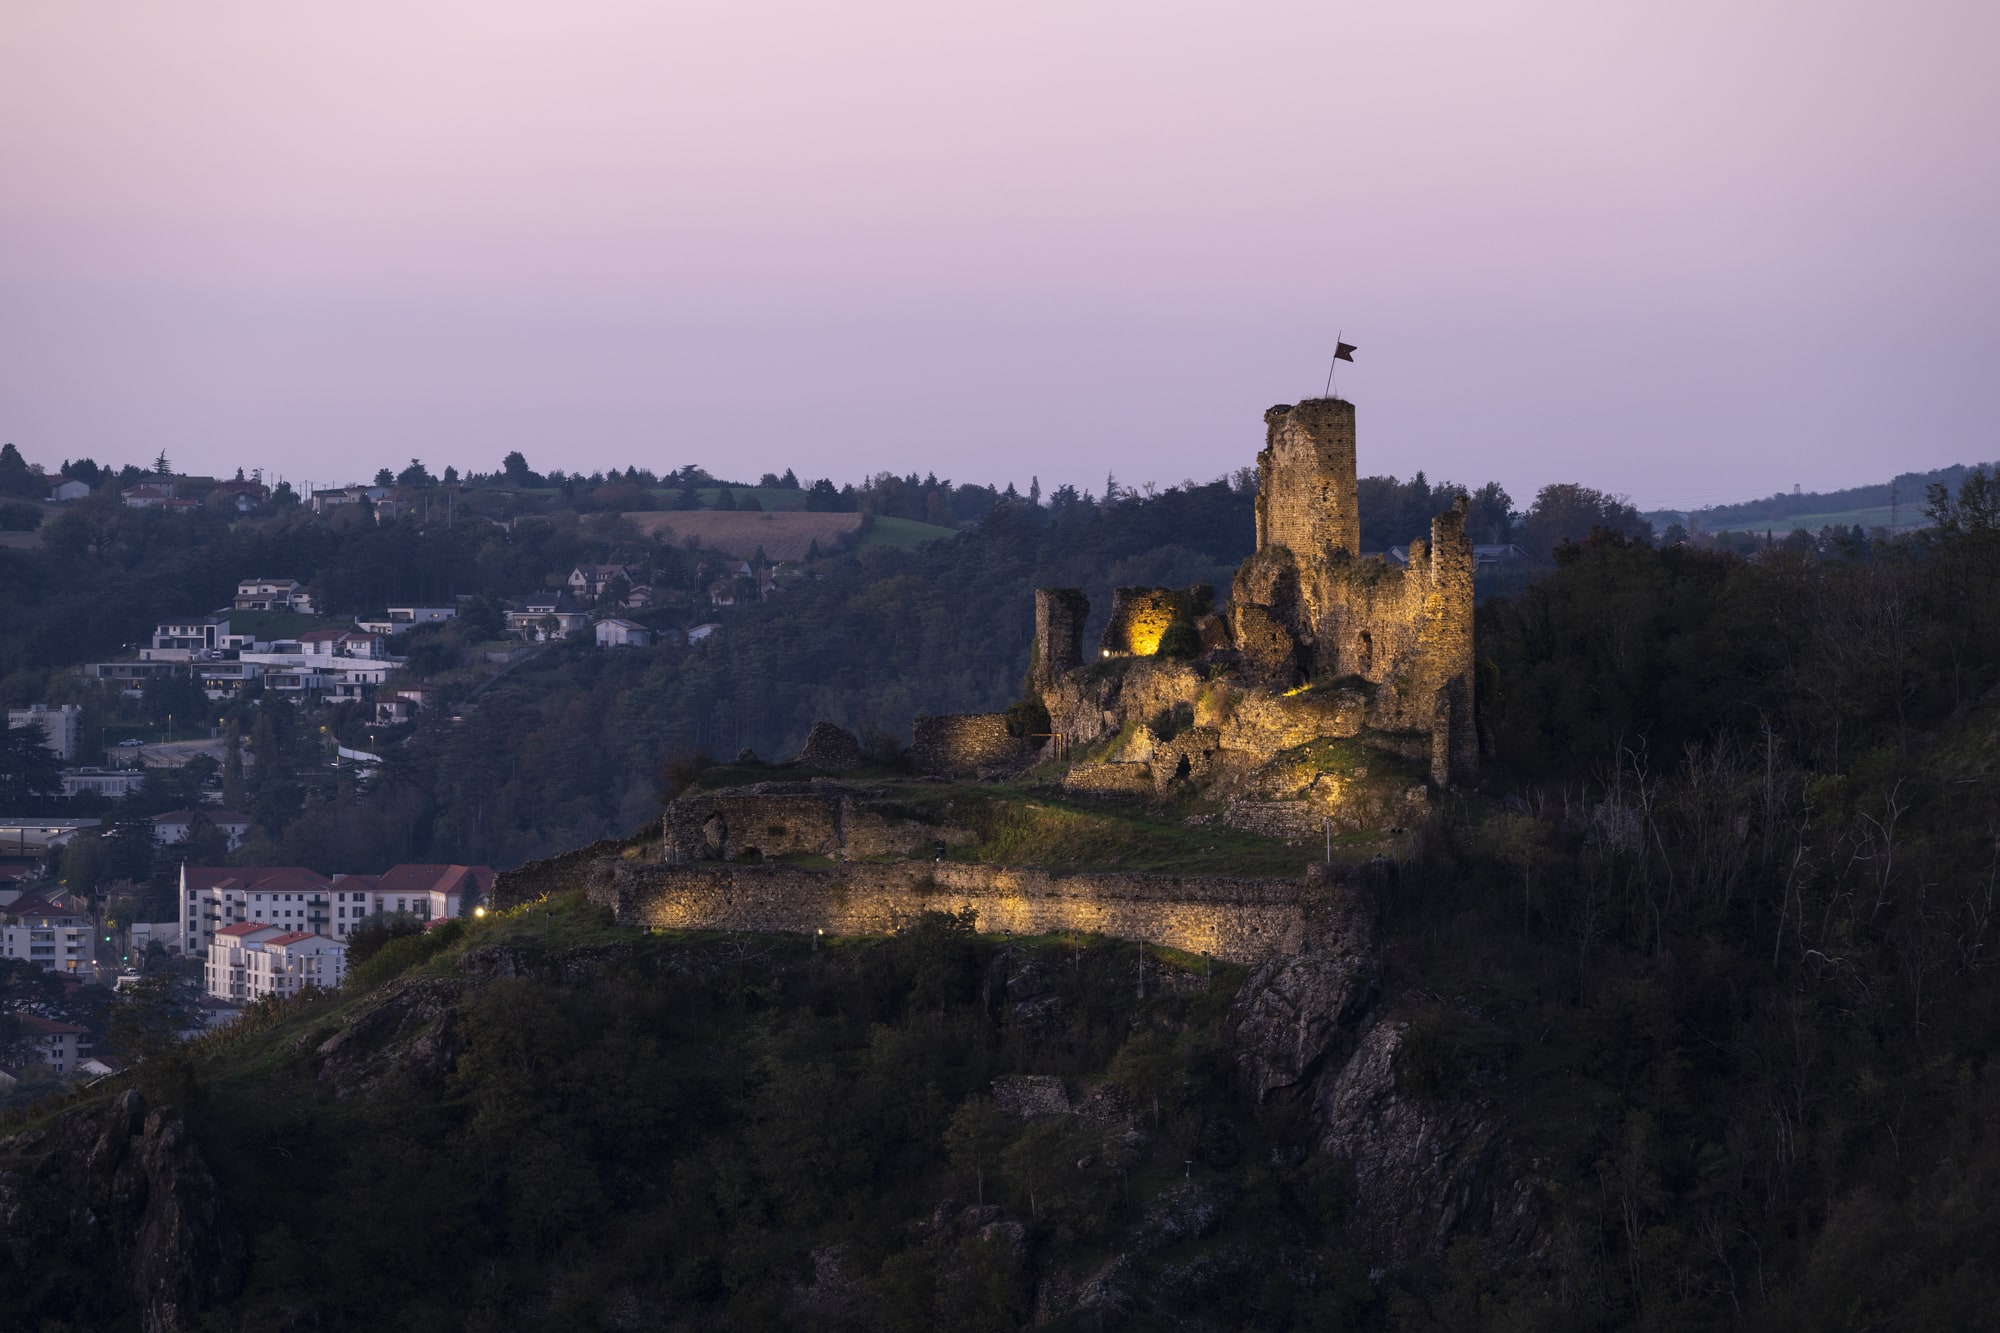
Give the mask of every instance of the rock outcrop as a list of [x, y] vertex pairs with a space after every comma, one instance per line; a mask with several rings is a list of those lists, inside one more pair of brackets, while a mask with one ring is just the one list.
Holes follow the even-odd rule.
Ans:
[[136, 1309], [144, 1333], [174, 1333], [199, 1326], [201, 1313], [229, 1301], [242, 1289], [246, 1244], [214, 1177], [175, 1109], [149, 1108], [139, 1091], [127, 1091], [113, 1100], [64, 1113], [45, 1127], [0, 1141], [0, 1286], [17, 1294], [18, 1308], [36, 1320], [66, 1320], [69, 1327], [124, 1327]]

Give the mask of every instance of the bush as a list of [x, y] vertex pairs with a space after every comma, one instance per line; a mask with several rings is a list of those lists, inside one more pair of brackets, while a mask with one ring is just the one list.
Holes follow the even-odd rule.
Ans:
[[1052, 729], [1052, 719], [1048, 710], [1039, 698], [1031, 696], [1015, 701], [1007, 708], [1004, 715], [1008, 735], [1019, 738], [1046, 737]]
[[1193, 658], [1203, 651], [1199, 632], [1191, 621], [1177, 620], [1172, 622], [1162, 636], [1157, 651], [1157, 655], [1183, 659]]
[[404, 937], [423, 933], [423, 924], [416, 918], [407, 914], [379, 914], [368, 918], [347, 937], [347, 958], [350, 969], [368, 960], [391, 942]]
[[400, 934], [386, 941], [358, 966], [350, 966], [345, 984], [356, 990], [372, 989], [427, 961], [458, 942], [463, 937], [466, 927], [462, 920], [452, 918], [426, 931]]

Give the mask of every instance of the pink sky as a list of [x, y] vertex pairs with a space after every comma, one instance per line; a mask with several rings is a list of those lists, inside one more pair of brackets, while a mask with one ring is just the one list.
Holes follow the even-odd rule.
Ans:
[[517, 448], [539, 469], [701, 463], [717, 473], [920, 471], [999, 482], [1205, 479], [1252, 461], [1265, 406], [1319, 392], [1336, 328], [1362, 348], [1340, 383], [1360, 407], [1362, 470], [1504, 482], [1522, 503], [1545, 481], [1578, 480], [1665, 506], [1879, 481], [1895, 471], [1999, 456], [1984, 392], [2000, 354], [1999, 5], [1775, 3], [1044, 4], [373, 1], [345, 4], [70, 2], [0, 8], [0, 433], [33, 460], [149, 461], [162, 448], [189, 471], [258, 466], [296, 480], [345, 481], [409, 459], [486, 470]]

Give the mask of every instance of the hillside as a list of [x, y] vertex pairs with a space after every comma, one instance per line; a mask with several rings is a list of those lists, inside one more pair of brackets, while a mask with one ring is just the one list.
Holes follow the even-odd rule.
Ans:
[[1697, 524], [1702, 532], [1773, 530], [1782, 534], [1798, 527], [1815, 532], [1827, 526], [1906, 529], [1924, 526], [1927, 487], [1937, 484], [1954, 491], [1970, 471], [1995, 464], [1956, 464], [1930, 471], [1901, 473], [1890, 482], [1827, 492], [1777, 493], [1763, 499], [1708, 507], [1692, 511], [1662, 511], [1649, 515], [1658, 529], [1675, 522]]

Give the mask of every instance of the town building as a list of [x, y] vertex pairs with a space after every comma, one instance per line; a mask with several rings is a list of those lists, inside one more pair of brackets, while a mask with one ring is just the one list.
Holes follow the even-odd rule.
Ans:
[[90, 974], [94, 969], [90, 944], [93, 925], [80, 906], [59, 889], [46, 894], [24, 893], [0, 909], [0, 957], [29, 962], [44, 969], [70, 975]]
[[210, 824], [225, 835], [228, 849], [232, 851], [242, 843], [251, 825], [250, 819], [242, 814], [218, 808], [197, 811], [184, 809], [167, 812], [152, 817], [155, 841], [163, 846], [187, 842], [197, 826], [203, 823]]
[[76, 705], [55, 705], [35, 704], [25, 708], [7, 710], [8, 725], [15, 728], [38, 727], [46, 738], [43, 743], [63, 762], [72, 763], [77, 759], [82, 737], [83, 709]]
[[178, 914], [182, 953], [201, 954], [225, 926], [260, 923], [342, 939], [371, 915], [401, 914], [428, 921], [460, 916], [489, 894], [496, 874], [487, 866], [425, 864], [396, 866], [378, 875], [339, 874], [329, 877], [301, 867], [181, 867]]
[[239, 581], [232, 609], [240, 611], [279, 611], [311, 614], [313, 609], [311, 594], [298, 580], [286, 578], [252, 578]]
[[535, 641], [546, 641], [564, 637], [589, 625], [591, 617], [564, 593], [539, 594], [525, 600], [521, 609], [506, 612], [508, 633]]
[[136, 768], [110, 768], [86, 766], [61, 770], [61, 779], [64, 798], [87, 794], [99, 795], [114, 799], [128, 795], [142, 788], [145, 774], [143, 770]]
[[262, 923], [246, 922], [222, 928], [208, 947], [204, 971], [205, 990], [211, 999], [240, 1005], [271, 997], [290, 998], [309, 988], [332, 990], [339, 985], [346, 971], [346, 944], [307, 931], [289, 930]]
[[90, 494], [91, 488], [85, 482], [65, 477], [52, 487], [48, 498], [51, 502], [64, 503], [82, 499]]
[[141, 651], [141, 660], [179, 662], [192, 660], [195, 656], [213, 653], [226, 646], [223, 641], [230, 636], [230, 623], [227, 617], [207, 616], [157, 624], [149, 646]]
[[82, 1072], [80, 1065], [90, 1055], [92, 1047], [88, 1030], [84, 1027], [32, 1014], [20, 1013], [15, 1015], [22, 1033], [19, 1045], [59, 1076], [69, 1077]]
[[573, 568], [565, 581], [570, 593], [580, 599], [593, 602], [602, 596], [609, 585], [616, 579], [623, 579], [629, 587], [638, 582], [638, 571], [632, 566], [625, 564], [579, 564]]
[[650, 647], [652, 641], [652, 631], [632, 621], [616, 618], [598, 621], [594, 628], [596, 642], [599, 647], [624, 646]]

